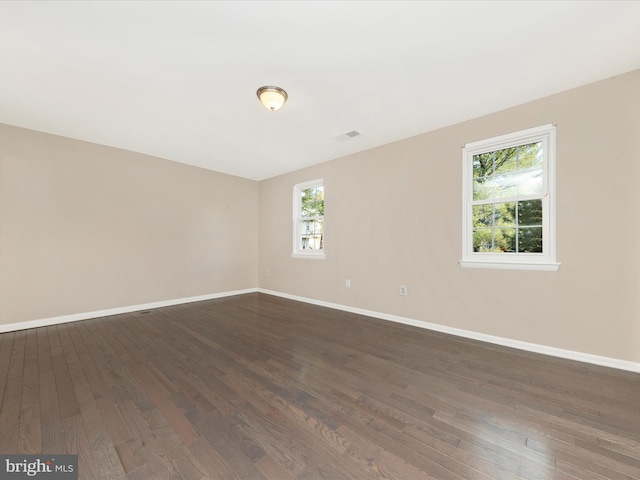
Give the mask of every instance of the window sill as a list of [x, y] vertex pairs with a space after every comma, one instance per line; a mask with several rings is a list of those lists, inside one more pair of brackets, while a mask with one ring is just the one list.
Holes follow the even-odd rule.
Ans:
[[324, 253], [320, 254], [306, 254], [294, 253], [293, 252], [292, 257], [293, 258], [315, 259], [323, 260], [325, 259], [325, 255]]
[[557, 271], [561, 264], [554, 262], [504, 262], [486, 261], [462, 260], [459, 262], [462, 268], [474, 268], [497, 269], [520, 270], [545, 271]]

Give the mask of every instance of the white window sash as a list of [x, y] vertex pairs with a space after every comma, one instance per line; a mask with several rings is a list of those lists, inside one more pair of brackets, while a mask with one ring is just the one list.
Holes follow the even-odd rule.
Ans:
[[[556, 262], [555, 215], [555, 126], [550, 124], [534, 128], [468, 144], [463, 147], [463, 196], [462, 229], [463, 233], [461, 266], [472, 268], [497, 268], [556, 271], [560, 264]], [[524, 201], [525, 200], [542, 200], [542, 239], [543, 253], [502, 252], [473, 252], [473, 205], [480, 205]], [[535, 195], [518, 195], [510, 197], [500, 197], [478, 200], [473, 200], [473, 156], [479, 154], [527, 144], [542, 141], [543, 159], [543, 193]]]
[[[324, 259], [325, 257], [324, 216], [305, 217], [301, 216], [302, 202], [301, 192], [311, 188], [324, 187], [324, 182], [322, 178], [314, 180], [294, 185], [293, 192], [293, 248], [292, 257], [297, 258], [307, 258]], [[322, 242], [323, 248], [319, 249], [302, 249], [300, 244], [303, 232], [300, 227], [302, 222], [311, 220], [322, 221]]]

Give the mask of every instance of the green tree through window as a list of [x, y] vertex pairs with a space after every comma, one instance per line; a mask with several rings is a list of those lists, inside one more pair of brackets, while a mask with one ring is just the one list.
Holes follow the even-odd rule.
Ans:
[[542, 146], [539, 142], [473, 155], [473, 201], [473, 252], [511, 252], [542, 253], [542, 201], [534, 199], [517, 201], [518, 197], [542, 194], [543, 182]]

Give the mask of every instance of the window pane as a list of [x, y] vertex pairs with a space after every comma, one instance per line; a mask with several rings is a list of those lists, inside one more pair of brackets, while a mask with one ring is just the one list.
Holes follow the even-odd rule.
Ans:
[[324, 215], [324, 187], [322, 186], [306, 189], [301, 192], [301, 214], [303, 217], [312, 216], [320, 216]]
[[486, 204], [484, 205], [477, 205], [473, 206], [473, 225], [478, 228], [485, 227], [491, 227], [493, 224], [493, 204]]
[[311, 220], [304, 220], [300, 221], [300, 231], [299, 248], [303, 250], [319, 249], [323, 249], [323, 221], [318, 219]]
[[317, 234], [319, 235], [314, 235], [310, 237], [309, 242], [309, 249], [314, 250], [319, 250], [323, 248], [322, 245], [322, 235]]
[[518, 183], [520, 180], [518, 173], [512, 173], [500, 175], [495, 175], [490, 181], [495, 187], [494, 194], [494, 198], [512, 197], [517, 195], [518, 191]]
[[301, 192], [301, 212], [302, 216], [315, 216], [315, 200], [316, 196], [315, 191], [315, 187], [310, 189], [306, 189]]
[[515, 226], [515, 216], [516, 202], [508, 202], [506, 203], [495, 204], [495, 210], [494, 219], [495, 225], [500, 226]]
[[516, 252], [516, 227], [513, 228], [496, 228], [494, 231], [494, 245], [493, 252]]
[[473, 188], [473, 200], [481, 200], [493, 198], [494, 194], [494, 187], [489, 178], [484, 177], [474, 181]]
[[530, 201], [508, 202], [473, 206], [473, 252], [510, 253], [514, 252], [533, 253], [542, 253], [542, 200], [531, 200]]
[[518, 195], [539, 194], [543, 193], [543, 159], [542, 142], [523, 145], [518, 147], [518, 170], [520, 173], [519, 188]]
[[543, 253], [542, 236], [542, 227], [526, 227], [524, 228], [520, 228], [518, 232], [518, 251], [525, 253]]
[[532, 168], [537, 169], [542, 169], [543, 163], [543, 156], [542, 143], [540, 142], [524, 145], [518, 147], [518, 162], [520, 171]]
[[522, 201], [518, 202], [518, 226], [542, 226], [542, 200], [529, 200], [527, 201]]
[[516, 202], [505, 202], [503, 203], [479, 205], [473, 206], [473, 219], [474, 223], [473, 240], [473, 248], [475, 252], [516, 252]]
[[473, 156], [474, 194], [474, 200], [511, 197], [519, 195], [534, 195], [543, 193], [543, 158], [542, 143], [538, 142], [490, 152]]
[[528, 195], [543, 194], [543, 170], [541, 166], [540, 168], [537, 168], [520, 171], [518, 175], [518, 195]]
[[494, 155], [493, 152], [489, 152], [473, 156], [473, 177], [476, 178], [484, 177], [493, 173], [493, 159]]
[[492, 228], [479, 228], [473, 230], [473, 252], [488, 252], [492, 251]]
[[507, 173], [514, 172], [518, 169], [517, 154], [517, 147], [511, 147], [494, 152], [495, 158], [495, 175], [501, 175]]

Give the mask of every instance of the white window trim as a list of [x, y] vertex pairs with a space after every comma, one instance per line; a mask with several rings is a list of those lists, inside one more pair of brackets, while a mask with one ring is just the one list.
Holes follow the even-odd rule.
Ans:
[[[553, 123], [541, 126], [466, 144], [463, 149], [463, 195], [462, 230], [463, 234], [461, 266], [467, 268], [484, 268], [557, 271], [560, 265], [556, 260], [555, 154], [556, 150], [556, 129]], [[543, 209], [543, 253], [507, 253], [473, 252], [473, 229], [472, 223], [473, 177], [472, 161], [473, 155], [533, 142], [538, 141], [543, 142], [545, 155], [543, 167], [544, 178]]]
[[[301, 197], [300, 192], [306, 189], [324, 185], [324, 181], [321, 177], [321, 179], [312, 180], [294, 185], [293, 190], [293, 248], [292, 257], [295, 258], [318, 259], [325, 259], [325, 250], [326, 238], [323, 238], [323, 248], [320, 250], [303, 250], [298, 247], [298, 240], [300, 235], [299, 228], [299, 216], [301, 209]], [[324, 215], [323, 217], [323, 236], [324, 234]]]

